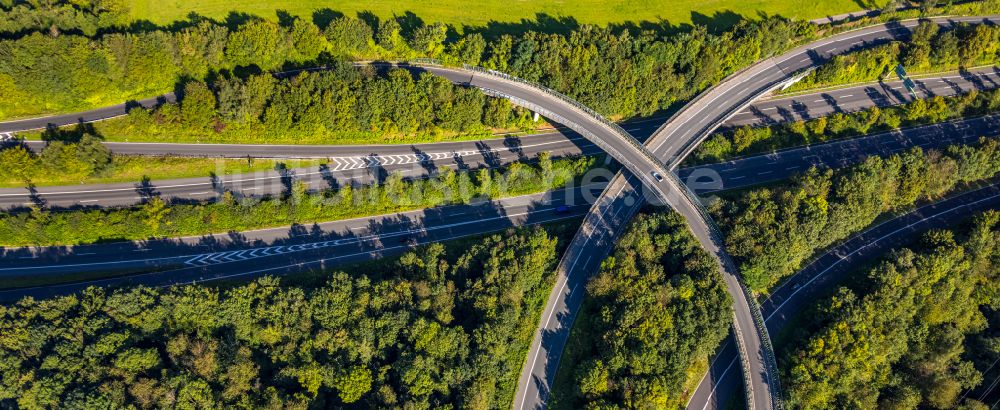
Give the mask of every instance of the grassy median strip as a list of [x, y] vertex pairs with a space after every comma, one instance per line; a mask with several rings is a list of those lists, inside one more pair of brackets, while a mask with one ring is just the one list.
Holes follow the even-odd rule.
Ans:
[[0, 149], [0, 188], [16, 188], [20, 187], [129, 182], [140, 182], [150, 179], [163, 180], [177, 178], [218, 176], [276, 169], [314, 166], [324, 163], [325, 159], [289, 159], [285, 160], [259, 159], [231, 159], [160, 156], [114, 155], [99, 139], [89, 132], [78, 134], [68, 132], [65, 140], [51, 140], [37, 154], [22, 145], [10, 145]]
[[[115, 155], [109, 167], [95, 175], [80, 176], [59, 172], [36, 173], [30, 180], [36, 186], [54, 186], [78, 184], [89, 184], [139, 182], [146, 178], [157, 180], [184, 178], [217, 176], [273, 170], [279, 168], [292, 168], [316, 166], [326, 163], [326, 159], [254, 159], [251, 166], [246, 159], [203, 158], [163, 156]], [[0, 181], [0, 188], [17, 188], [26, 186], [23, 181], [15, 178], [5, 178]]]
[[517, 162], [497, 170], [482, 169], [471, 172], [458, 172], [443, 167], [439, 174], [429, 179], [405, 180], [397, 173], [388, 175], [382, 184], [356, 187], [346, 186], [320, 193], [308, 193], [303, 182], [294, 182], [288, 192], [280, 197], [238, 198], [227, 192], [217, 202], [194, 204], [170, 204], [156, 197], [142, 205], [128, 208], [71, 210], [56, 212], [33, 207], [30, 212], [0, 213], [0, 244], [11, 246], [50, 245], [69, 245], [121, 240], [139, 240], [156, 237], [171, 237], [235, 231], [328, 221], [391, 213], [451, 204], [465, 204], [479, 198], [497, 198], [540, 192], [564, 186], [592, 168], [597, 162], [593, 156], [552, 160], [543, 152], [535, 163]]

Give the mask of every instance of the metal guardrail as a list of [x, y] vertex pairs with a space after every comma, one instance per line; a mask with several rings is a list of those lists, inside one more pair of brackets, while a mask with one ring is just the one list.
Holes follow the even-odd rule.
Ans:
[[[679, 151], [667, 161], [671, 165], [671, 169], [676, 168], [704, 139], [708, 137], [710, 132], [720, 126], [731, 117], [752, 104], [755, 100], [779, 87], [788, 80], [783, 80], [769, 84], [759, 92], [749, 95], [740, 100], [738, 104], [729, 109], [715, 121], [701, 128], [698, 133], [700, 137], [686, 141]], [[800, 70], [792, 75], [793, 78], [804, 70]]]
[[619, 151], [605, 142], [595, 134], [579, 124], [536, 104], [532, 103], [521, 98], [517, 97], [495, 90], [487, 88], [480, 88], [485, 94], [510, 100], [515, 104], [539, 113], [545, 116], [563, 124], [572, 129], [584, 135], [586, 138], [619, 161], [633, 169], [638, 169], [638, 166], [630, 161]]
[[[694, 192], [687, 185], [681, 184], [676, 175], [671, 172], [671, 178], [677, 182], [688, 199], [695, 207], [707, 227], [712, 238], [719, 250], [717, 255], [721, 264], [735, 276], [746, 299], [756, 328], [760, 336], [764, 349], [764, 356], [769, 389], [771, 393], [773, 409], [782, 409], [783, 405], [777, 370], [776, 360], [773, 353], [773, 347], [759, 306], [740, 275], [738, 268], [725, 250], [724, 236]], [[745, 383], [750, 383], [748, 366], [744, 366]], [[742, 338], [737, 326], [734, 326], [738, 338]], [[741, 340], [737, 342], [743, 350], [743, 344]], [[753, 408], [751, 402], [749, 408]], [[748, 401], [753, 398], [748, 397]]]
[[[739, 275], [739, 271], [731, 259], [725, 251], [724, 237], [697, 195], [687, 185], [682, 183], [677, 175], [672, 172], [668, 172], [669, 179], [694, 207], [708, 231], [710, 238], [719, 250], [716, 254], [717, 259], [722, 266], [735, 277], [750, 307], [751, 313], [755, 318], [754, 322], [760, 334], [760, 329], [756, 319], [760, 314], [755, 302], [750, 296], [749, 292]], [[746, 350], [745, 339], [737, 323], [734, 310], [734, 336], [737, 340], [737, 345], [741, 362], [746, 394], [747, 408], [751, 409], [755, 408], [752, 379], [750, 372], [749, 354]], [[776, 401], [772, 391], [772, 406], [780, 409], [780, 405], [775, 406]], [[768, 363], [764, 364], [769, 367], [766, 372], [770, 375], [773, 368]], [[769, 341], [764, 344], [770, 348]], [[761, 319], [760, 324], [764, 324]]]
[[[716, 84], [701, 92], [692, 99], [685, 103], [685, 107], [695, 104], [704, 99], [714, 91], [734, 80], [739, 76], [756, 68], [764, 61], [745, 67], [731, 74], [724, 80]], [[662, 132], [665, 128], [685, 112], [684, 107], [675, 112], [651, 134], [649, 141], [654, 140], [656, 136]], [[774, 59], [773, 57], [769, 57], [766, 61]]]
[[[669, 168], [646, 147], [619, 125], [572, 98], [540, 84], [494, 70], [468, 65], [462, 65], [464, 70], [499, 78], [512, 82], [522, 84], [551, 96], [585, 113], [592, 119], [604, 126], [621, 139], [629, 144], [645, 157], [650, 162], [658, 167], [658, 171], [669, 173]], [[482, 87], [478, 87], [488, 94], [510, 100], [518, 105], [522, 106], [564, 124], [585, 135], [590, 140], [603, 149], [610, 150], [613, 157], [627, 165], [631, 165], [633, 169], [641, 169], [626, 160], [622, 154], [609, 146], [594, 134], [587, 130], [583, 126], [538, 105], [500, 91]], [[417, 59], [409, 61], [411, 64], [422, 65], [445, 66], [440, 60], [428, 59]]]

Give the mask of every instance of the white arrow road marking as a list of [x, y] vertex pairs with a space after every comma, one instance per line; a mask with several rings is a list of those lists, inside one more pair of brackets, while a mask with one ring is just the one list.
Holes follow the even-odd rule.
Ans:
[[[478, 150], [464, 150], [460, 151], [405, 154], [395, 154], [379, 156], [359, 156], [337, 157], [330, 157], [331, 163], [334, 164], [330, 169], [332, 171], [344, 171], [388, 165], [402, 165], [418, 163], [425, 163], [431, 161], [451, 159], [483, 154]], [[499, 153], [500, 151], [490, 149], [489, 153]], [[537, 144], [538, 145], [544, 145], [550, 142]]]
[[[195, 267], [213, 265], [261, 258], [289, 253], [292, 253], [325, 248], [339, 245], [353, 241], [362, 241], [367, 238], [362, 237], [360, 238], [349, 238], [310, 243], [299, 244], [287, 246], [278, 246], [230, 251], [215, 252], [196, 255], [183, 262], [187, 265]], [[392, 236], [408, 234], [412, 231], [408, 231], [386, 235]]]
[[202, 255], [197, 255], [186, 261], [185, 264], [196, 266], [201, 264], [203, 259], [204, 259], [211, 256], [213, 254], [200, 254]]
[[362, 168], [363, 161], [359, 161], [354, 157], [348, 157], [347, 159], [352, 163], [346, 168], [344, 169], [350, 169], [350, 170]]
[[340, 239], [321, 242], [299, 244], [288, 246], [274, 246], [270, 247], [208, 253], [196, 255], [185, 261], [185, 264], [191, 266], [206, 266], [261, 258], [289, 253], [318, 249], [339, 245], [352, 239]]

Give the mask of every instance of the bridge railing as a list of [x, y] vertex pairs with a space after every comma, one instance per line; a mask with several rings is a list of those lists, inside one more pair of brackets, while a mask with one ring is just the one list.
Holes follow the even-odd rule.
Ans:
[[536, 82], [527, 80], [498, 71], [475, 66], [464, 65], [463, 68], [467, 70], [505, 79], [510, 81], [524, 84], [541, 91], [571, 105], [577, 109], [581, 110], [611, 129], [622, 138], [628, 141], [633, 145], [637, 147], [644, 147], [641, 143], [619, 125], [608, 119], [603, 115], [584, 105], [572, 98]]
[[[667, 161], [673, 168], [680, 164], [711, 132], [719, 127], [723, 124], [731, 117], [750, 106], [752, 103], [761, 97], [773, 91], [787, 82], [789, 80], [784, 79], [770, 83], [765, 87], [754, 93], [742, 98], [738, 104], [733, 106], [712, 122], [701, 128], [699, 132], [700, 137], [686, 141], [676, 155]], [[812, 69], [807, 69], [798, 71], [790, 77], [793, 78], [798, 75]], [[654, 133], [654, 137], [658, 134]]]
[[[637, 139], [626, 131], [618, 124], [607, 119], [606, 117], [572, 98], [539, 83], [514, 76], [498, 71], [481, 67], [464, 64], [462, 66], [464, 70], [496, 77], [512, 82], [524, 84], [533, 89], [541, 91], [562, 101], [587, 114], [595, 120], [608, 127], [621, 138], [629, 143], [641, 151], [649, 151]], [[439, 60], [433, 59], [415, 59], [408, 62], [417, 65], [424, 65], [445, 66], [445, 64]], [[564, 121], [550, 117], [560, 122]], [[662, 163], [656, 159], [655, 163]], [[504, 98], [510, 97], [505, 95]]]
[[[778, 409], [783, 408], [782, 398], [773, 347], [759, 305], [740, 275], [740, 270], [725, 250], [724, 236], [701, 201], [688, 185], [682, 183], [674, 172], [669, 172], [670, 178], [679, 188], [694, 206], [708, 228], [712, 240], [719, 249], [718, 258], [725, 269], [729, 271], [737, 280], [743, 294], [747, 301], [754, 324], [759, 334], [763, 347], [767, 378], [773, 408]], [[738, 326], [734, 326], [739, 348], [744, 349], [742, 337]], [[750, 387], [751, 382], [748, 366], [744, 366], [744, 382]], [[742, 351], [741, 359], [748, 360], [747, 352]], [[752, 390], [748, 390], [748, 402], [752, 400]], [[753, 408], [752, 401], [749, 407]]]
[[[755, 303], [739, 275], [739, 271], [725, 251], [724, 237], [700, 199], [687, 185], [682, 183], [677, 175], [672, 172], [667, 172], [668, 177], [673, 185], [685, 196], [688, 202], [692, 203], [696, 211], [707, 229], [711, 240], [719, 250], [716, 254], [717, 258], [724, 269], [734, 276], [739, 283], [741, 289], [750, 306], [751, 312], [760, 310], [754, 309]], [[744, 337], [736, 321], [735, 311], [733, 317], [734, 323], [733, 328], [740, 359], [743, 379], [746, 393], [747, 408], [755, 408], [753, 397], [753, 385], [750, 370], [749, 356], [747, 351]], [[759, 326], [755, 318], [755, 325], [760, 333]]]
[[526, 108], [565, 125], [571, 129], [580, 133], [590, 141], [627, 167], [634, 169], [638, 169], [638, 165], [631, 162], [622, 153], [589, 130], [581, 125], [567, 118], [539, 105], [515, 96], [493, 89], [480, 87], [483, 92], [488, 95], [509, 100], [516, 105]]

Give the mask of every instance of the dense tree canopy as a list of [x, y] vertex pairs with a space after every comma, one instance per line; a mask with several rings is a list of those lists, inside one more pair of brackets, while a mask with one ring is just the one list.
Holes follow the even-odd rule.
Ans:
[[[998, 273], [1000, 269], [1000, 213], [989, 212], [976, 217], [969, 233], [957, 236], [949, 231], [933, 231], [925, 235], [916, 250], [905, 249], [893, 252], [851, 288], [841, 288], [832, 298], [822, 301], [809, 313], [806, 328], [796, 332], [799, 336], [783, 362], [792, 407], [806, 409], [849, 408], [953, 408], [960, 403], [962, 392], [983, 382], [981, 371], [988, 370], [989, 362], [977, 362], [966, 349], [982, 340], [975, 336], [988, 326], [983, 312], [998, 309]], [[982, 357], [1000, 352], [994, 345], [976, 355]]]
[[688, 230], [678, 213], [641, 214], [633, 220], [617, 244], [612, 255], [605, 260], [598, 275], [587, 286], [587, 300], [573, 331], [573, 346], [567, 355], [573, 368], [562, 365], [559, 378], [572, 378], [572, 391], [556, 391], [555, 408], [675, 408], [683, 405], [683, 389], [688, 381], [690, 369], [705, 361], [726, 335], [731, 321], [731, 303], [715, 260], [703, 250]]
[[404, 255], [395, 263], [368, 275], [331, 272], [325, 284], [316, 288], [284, 285], [270, 277], [225, 290], [199, 285], [161, 289], [135, 288], [110, 291], [92, 287], [79, 295], [43, 300], [25, 300], [0, 310], [0, 406], [76, 408], [327, 408], [348, 405], [365, 408], [509, 408], [520, 368], [551, 281], [557, 241], [537, 227], [486, 237], [451, 255], [438, 243]]
[[861, 164], [838, 171], [812, 169], [786, 185], [770, 188], [753, 189], [737, 198], [719, 201], [714, 205], [713, 212], [726, 234], [727, 249], [737, 260], [748, 286], [758, 291], [763, 291], [795, 271], [817, 250], [844, 239], [868, 226], [881, 214], [913, 205], [916, 201], [940, 197], [958, 185], [990, 178], [1000, 172], [1000, 142], [995, 139], [984, 139], [976, 146], [963, 145], [951, 146], [945, 152], [934, 151], [923, 152], [918, 148], [885, 158], [871, 157]]

